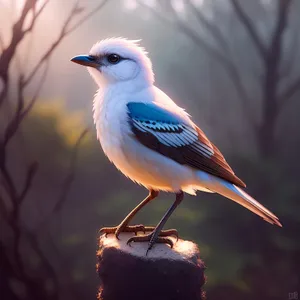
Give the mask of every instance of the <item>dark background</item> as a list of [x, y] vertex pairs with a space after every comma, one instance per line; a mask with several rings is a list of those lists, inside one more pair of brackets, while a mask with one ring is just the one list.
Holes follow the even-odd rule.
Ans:
[[[299, 162], [300, 132], [300, 60], [299, 56], [300, 20], [300, 0], [261, 0], [127, 1], [69, 1], [0, 0], [0, 253], [0, 299], [94, 299], [99, 281], [95, 272], [95, 254], [99, 227], [118, 224], [129, 211], [147, 194], [146, 190], [128, 180], [113, 167], [105, 157], [96, 138], [92, 118], [92, 99], [97, 88], [85, 70], [69, 62], [72, 56], [86, 52], [97, 40], [113, 36], [123, 36], [132, 39], [143, 39], [141, 44], [146, 47], [153, 62], [157, 85], [193, 115], [193, 119], [222, 151], [237, 175], [247, 183], [247, 191], [279, 217], [284, 228], [272, 226], [243, 208], [217, 195], [198, 193], [197, 197], [187, 196], [168, 223], [168, 227], [176, 227], [182, 237], [197, 242], [207, 267], [207, 283], [205, 288], [209, 299], [295, 299], [299, 296], [300, 238], [299, 198], [300, 190]], [[162, 194], [161, 198], [152, 203], [136, 217], [135, 222], [155, 225], [173, 200], [171, 194]]]

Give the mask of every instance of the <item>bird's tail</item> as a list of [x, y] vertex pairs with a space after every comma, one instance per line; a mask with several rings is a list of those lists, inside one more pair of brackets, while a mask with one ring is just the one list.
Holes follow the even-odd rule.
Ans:
[[248, 194], [240, 188], [232, 184], [221, 179], [214, 179], [210, 178], [213, 180], [206, 181], [206, 187], [212, 191], [224, 196], [238, 203], [261, 217], [266, 221], [272, 224], [275, 224], [281, 227], [283, 227], [279, 221], [278, 217], [276, 216], [266, 208]]

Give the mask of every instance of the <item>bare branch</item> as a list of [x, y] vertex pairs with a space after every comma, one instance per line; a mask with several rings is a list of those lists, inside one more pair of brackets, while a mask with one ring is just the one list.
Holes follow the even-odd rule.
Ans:
[[[24, 79], [23, 74], [21, 74], [18, 83], [18, 101], [16, 111], [13, 118], [8, 125], [4, 133], [4, 137], [0, 144], [1, 158], [0, 167], [6, 183], [7, 192], [8, 192], [15, 203], [17, 203], [18, 195], [16, 190], [14, 187], [13, 179], [11, 177], [6, 167], [5, 162], [5, 156], [6, 152], [5, 148], [18, 129], [25, 116], [27, 115], [33, 106], [37, 98], [46, 76], [49, 67], [48, 62], [49, 57], [65, 36], [78, 27], [80, 23], [76, 23], [76, 27], [73, 27], [73, 30], [67, 32], [67, 28], [69, 24], [75, 15], [80, 13], [81, 11], [77, 1], [66, 20], [58, 38], [46, 52], [39, 62], [26, 79]], [[47, 63], [45, 67], [36, 91], [33, 97], [25, 109], [24, 108], [24, 99], [23, 92], [25, 87], [31, 80], [36, 73], [40, 68], [43, 62]], [[5, 98], [8, 88], [8, 81], [7, 81], [1, 93], [1, 98]], [[25, 4], [22, 16], [26, 13], [25, 12], [31, 10], [27, 7], [35, 8], [28, 5], [29, 1]], [[37, 17], [42, 11], [45, 7], [48, 2], [47, 0], [35, 16]], [[22, 199], [26, 194], [28, 189], [24, 189], [22, 195]], [[88, 19], [92, 14], [88, 14], [82, 22]], [[98, 10], [104, 5], [103, 1], [102, 6], [98, 5]], [[32, 179], [33, 178], [28, 178], [30, 184]], [[26, 6], [29, 10], [24, 10]]]
[[3, 51], [5, 47], [4, 43], [1, 32], [0, 34], [0, 51], [2, 52]]
[[38, 82], [37, 88], [31, 100], [24, 110], [23, 111], [20, 117], [22, 119], [28, 114], [34, 105], [43, 86], [47, 76], [49, 69], [49, 60], [48, 60], [45, 65], [44, 70], [41, 76], [40, 77], [39, 84]]
[[[272, 38], [271, 47], [275, 47], [280, 42], [282, 34], [285, 29], [287, 24], [287, 20], [288, 10], [290, 6], [291, 2], [291, 0], [277, 0], [278, 2], [277, 15], [277, 19], [276, 26], [275, 26]], [[234, 1], [236, 0], [231, 0]]]
[[6, 98], [8, 92], [9, 84], [8, 78], [7, 80], [3, 80], [3, 87], [0, 94], [0, 109], [3, 103]]
[[53, 52], [65, 37], [69, 35], [71, 33], [102, 8], [107, 1], [108, 0], [105, 0], [100, 4], [91, 12], [86, 15], [73, 25], [72, 27], [68, 28], [75, 16], [81, 13], [83, 9], [78, 5], [78, 0], [75, 4], [71, 10], [63, 25], [61, 30], [57, 38], [40, 59], [32, 70], [29, 74], [25, 79], [23, 83], [25, 87], [30, 82], [42, 65], [45, 62], [50, 58]]
[[244, 24], [246, 30], [253, 42], [256, 47], [257, 50], [263, 60], [265, 60], [266, 56], [266, 48], [253, 23], [241, 6], [239, 2], [239, 0], [230, 0], [236, 12], [236, 13], [242, 24]]
[[[242, 109], [245, 111], [245, 115], [253, 126], [256, 126], [256, 122], [253, 116], [248, 112], [251, 112], [250, 104], [251, 102], [248, 95], [246, 90], [242, 82], [241, 76], [236, 66], [233, 61], [216, 48], [208, 43], [198, 34], [182, 20], [177, 17], [175, 21], [175, 25], [177, 28], [179, 30], [187, 36], [197, 45], [205, 51], [208, 55], [212, 56], [215, 60], [219, 62], [220, 64], [228, 74], [233, 84], [240, 99], [243, 103]], [[174, 22], [166, 18], [154, 8], [143, 3], [144, 2], [139, 2], [140, 5], [147, 8], [152, 11], [155, 16], [162, 21], [170, 25], [174, 26]]]
[[281, 79], [288, 77], [293, 71], [295, 64], [295, 60], [299, 51], [299, 36], [297, 30], [294, 30], [291, 40], [291, 42], [289, 46], [288, 47], [289, 51], [287, 50], [288, 53], [286, 54], [287, 58], [286, 59], [284, 67], [283, 65], [279, 76], [280, 74]]
[[287, 104], [289, 100], [291, 100], [296, 93], [300, 91], [300, 77], [297, 79], [288, 86], [282, 94], [278, 97], [279, 99], [279, 103], [280, 107]]
[[16, 110], [14, 115], [12, 119], [8, 124], [4, 132], [3, 145], [4, 149], [5, 148], [17, 130], [22, 120], [20, 118], [24, 105], [24, 98], [22, 84], [23, 79], [23, 75], [21, 73], [18, 80], [18, 88], [17, 90], [18, 94], [18, 98]]
[[[2, 52], [0, 59], [0, 77], [3, 81], [4, 87], [1, 92], [0, 97], [0, 108], [3, 103], [6, 97], [8, 90], [9, 78], [8, 71], [11, 61], [15, 54], [17, 48], [19, 44], [23, 39], [27, 33], [31, 32], [37, 19], [42, 12], [50, 0], [45, 0], [45, 1], [37, 13], [35, 11], [37, 0], [27, 0], [24, 4], [22, 12], [17, 22], [13, 25], [12, 36], [11, 40], [9, 44]], [[30, 25], [27, 29], [23, 30], [23, 28], [26, 17], [31, 10], [32, 12], [32, 20]]]
[[35, 8], [34, 6], [33, 11], [33, 13], [31, 22], [27, 29], [26, 29], [23, 31], [24, 33], [25, 34], [32, 31], [33, 28], [39, 16], [43, 11], [49, 2], [49, 0], [44, 0], [44, 2], [40, 8], [36, 13]]
[[266, 61], [267, 68], [277, 69], [274, 75], [275, 76], [277, 81], [280, 75], [279, 64], [281, 60], [282, 53], [282, 44], [283, 34], [285, 30], [287, 25], [287, 21], [288, 11], [291, 1], [292, 0], [277, 0], [278, 2], [277, 13], [277, 17], [276, 24], [274, 28], [270, 44], [267, 53]]
[[77, 7], [77, 2], [72, 9], [70, 13], [64, 23], [57, 38], [41, 57], [27, 77], [24, 79], [23, 84], [24, 87], [29, 84], [29, 83], [41, 67], [45, 61], [46, 62], [49, 59], [53, 52], [56, 48], [61, 42], [62, 40], [66, 35], [66, 29], [69, 24], [73, 18], [78, 12], [76, 11]]
[[[264, 96], [262, 105], [263, 107], [263, 122], [268, 123], [272, 119], [276, 120], [280, 112], [279, 107], [279, 101], [282, 103], [286, 101], [294, 92], [295, 86], [293, 85], [287, 89], [283, 96], [282, 100], [278, 100], [277, 92], [278, 88], [278, 84], [280, 79], [280, 62], [282, 61], [282, 57], [283, 35], [287, 25], [288, 10], [291, 2], [291, 0], [278, 0], [277, 13], [277, 17], [274, 29], [271, 37], [271, 41], [269, 46], [268, 46], [266, 59], [265, 60], [265, 80], [263, 83], [263, 88]], [[272, 123], [276, 124], [274, 120]]]
[[24, 185], [19, 197], [18, 198], [19, 203], [21, 203], [24, 199], [26, 197], [27, 193], [29, 190], [32, 184], [33, 179], [36, 173], [38, 168], [38, 164], [37, 162], [33, 162], [28, 168]]
[[[48, 63], [51, 56], [54, 51], [64, 38], [103, 7], [107, 0], [104, 0], [91, 12], [86, 15], [77, 22], [72, 27], [68, 29], [68, 27], [76, 15], [81, 13], [83, 9], [78, 5], [78, 0], [74, 5], [65, 21], [59, 34], [57, 38], [53, 43], [47, 50], [26, 78], [25, 79], [22, 73], [19, 80], [18, 97], [18, 103], [16, 111], [15, 116], [12, 120], [8, 125], [4, 135], [4, 145], [5, 147], [17, 130], [20, 124], [24, 118], [32, 108], [36, 100], [45, 78], [48, 70]], [[31, 81], [35, 75], [44, 64], [46, 62], [46, 66], [40, 80], [37, 91], [30, 102], [23, 111], [24, 105], [23, 90]], [[46, 6], [49, 1], [50, 0], [46, 0], [43, 4], [37, 13], [33, 12], [33, 21], [29, 27], [30, 31], [33, 27], [34, 23], [37, 18], [41, 13]], [[0, 96], [2, 101], [6, 97], [8, 81], [4, 86], [4, 88]]]
[[[80, 13], [78, 2], [76, 2], [72, 9], [63, 26], [57, 39], [42, 57], [33, 69], [31, 73], [24, 80], [23, 74], [20, 75], [18, 87], [18, 103], [14, 118], [10, 122], [7, 127], [4, 134], [4, 146], [6, 146], [18, 129], [21, 123], [26, 116], [32, 108], [37, 99], [39, 93], [42, 87], [48, 71], [49, 67], [49, 59], [51, 55], [56, 48], [61, 42], [63, 38], [67, 35], [66, 30], [69, 24], [73, 18], [76, 14]], [[44, 64], [43, 65], [45, 61], [46, 65], [43, 73], [41, 77], [36, 91], [34, 95], [29, 103], [24, 110], [24, 100], [23, 91], [27, 84], [31, 81], [34, 76]], [[47, 3], [46, 1], [39, 11], [39, 13], [41, 12]]]
[[193, 2], [189, 1], [189, 3], [191, 6], [193, 11], [197, 18], [197, 19], [201, 25], [204, 25], [211, 34], [215, 39], [215, 40], [222, 48], [222, 50], [225, 50], [229, 55], [229, 48], [228, 44], [223, 35], [220, 29], [217, 27], [215, 22], [210, 22], [200, 10], [201, 9], [197, 8]]
[[[87, 14], [70, 28], [72, 22], [75, 16], [79, 15], [84, 10], [78, 6], [78, 1], [73, 7], [60, 32], [58, 37], [45, 53], [38, 65], [33, 68], [26, 78], [21, 68], [17, 84], [17, 101], [14, 113], [5, 130], [4, 135], [0, 137], [0, 185], [8, 199], [7, 210], [3, 200], [2, 189], [0, 195], [0, 208], [12, 234], [6, 253], [12, 264], [12, 274], [25, 284], [26, 290], [30, 299], [42, 299], [45, 293], [44, 286], [44, 282], [50, 278], [53, 282], [52, 295], [51, 299], [57, 299], [59, 286], [57, 276], [51, 263], [44, 253], [38, 242], [38, 235], [27, 230], [22, 223], [20, 216], [23, 202], [31, 189], [34, 177], [37, 171], [37, 163], [33, 162], [27, 167], [23, 185], [19, 189], [17, 183], [8, 167], [8, 157], [9, 152], [7, 147], [9, 142], [15, 135], [20, 127], [21, 123], [31, 110], [37, 99], [46, 77], [49, 67], [49, 62], [50, 56], [63, 39], [66, 36], [75, 30], [85, 21], [100, 9], [106, 0], [98, 6], [97, 10]], [[0, 78], [4, 84], [0, 94], [0, 106], [8, 97], [8, 93], [10, 82], [9, 69], [12, 59], [16, 57], [16, 52], [17, 48], [20, 43], [28, 33], [33, 33], [36, 22], [50, 0], [45, 0], [39, 9], [37, 9], [37, 0], [24, 0], [24, 5], [20, 16], [13, 26], [11, 41], [5, 49], [1, 39], [0, 44], [4, 51], [0, 54]], [[35, 253], [42, 263], [41, 269], [37, 276], [31, 274], [27, 274], [26, 262], [23, 258], [22, 245], [23, 238], [25, 238], [32, 253]], [[68, 191], [73, 181], [77, 157], [77, 152], [71, 156], [70, 174], [66, 177], [65, 184], [58, 207], [62, 205], [67, 196]], [[31, 81], [38, 71], [42, 71], [38, 81], [36, 90], [33, 96], [29, 102], [25, 102], [25, 88]], [[83, 132], [75, 146], [75, 153], [86, 132]], [[24, 28], [25, 22], [30, 16], [29, 24]]]
[[28, 13], [32, 10], [34, 10], [36, 4], [36, 0], [32, 1], [31, 0], [27, 0], [24, 5], [21, 15], [17, 22], [13, 25], [12, 36], [11, 40], [7, 48], [5, 48], [0, 57], [0, 76], [3, 80], [5, 83], [7, 80], [8, 72], [8, 68], [13, 57], [15, 53], [17, 47], [27, 32], [22, 30], [24, 23], [25, 19]]
[[1, 193], [1, 189], [0, 192], [0, 213], [2, 218], [7, 221], [8, 219], [8, 211], [5, 204], [4, 199], [4, 198]]
[[80, 26], [86, 21], [99, 11], [101, 9], [102, 9], [107, 2], [109, 0], [103, 0], [100, 4], [96, 6], [93, 10], [84, 16], [79, 20], [71, 27], [67, 30], [66, 34], [69, 34], [75, 30]]
[[[212, 54], [217, 60], [223, 64], [225, 63], [223, 62], [228, 60], [224, 54], [220, 51], [219, 51], [212, 46], [208, 43], [202, 38], [191, 28], [182, 20], [177, 16], [175, 11], [173, 9], [173, 13], [176, 20], [175, 24], [177, 28], [178, 29], [184, 33], [190, 38], [198, 45], [202, 48], [208, 53]], [[165, 23], [167, 23], [170, 25], [174, 25], [174, 22], [166, 18], [161, 14], [153, 7], [149, 6], [142, 2], [139, 2], [140, 5], [143, 6], [152, 11], [153, 14], [159, 19]]]
[[4, 183], [3, 185], [12, 202], [13, 205], [17, 205], [18, 201], [18, 195], [14, 182], [10, 173], [7, 168], [6, 161], [5, 148], [3, 144], [4, 143], [0, 143], [0, 169]]

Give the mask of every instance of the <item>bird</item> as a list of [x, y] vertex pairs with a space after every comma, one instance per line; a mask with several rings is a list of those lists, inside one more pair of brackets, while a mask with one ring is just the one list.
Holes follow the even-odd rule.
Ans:
[[[145, 49], [140, 44], [140, 40], [131, 40], [123, 38], [108, 38], [95, 43], [87, 55], [79, 55], [72, 58], [72, 62], [85, 66], [99, 88], [94, 98], [93, 105], [93, 117], [96, 128], [98, 139], [106, 156], [124, 175], [136, 183], [145, 187], [149, 192], [148, 196], [136, 207], [132, 210], [117, 227], [104, 227], [100, 232], [108, 234], [113, 233], [118, 238], [121, 232], [136, 232], [143, 229], [145, 234], [133, 236], [126, 241], [129, 245], [133, 242], [148, 242], [147, 254], [155, 243], [165, 243], [173, 246], [173, 242], [169, 235], [177, 235], [176, 229], [164, 230], [162, 229], [173, 212], [182, 201], [185, 193], [196, 195], [196, 191], [216, 193], [236, 202], [256, 214], [269, 223], [282, 227], [278, 217], [249, 195], [244, 189], [246, 185], [233, 171], [218, 148], [212, 143], [201, 129], [192, 120], [190, 115], [154, 84], [154, 74], [151, 61]], [[141, 225], [128, 225], [133, 217], [147, 204], [158, 196], [161, 191], [175, 193], [175, 201], [155, 227], [145, 227]]]

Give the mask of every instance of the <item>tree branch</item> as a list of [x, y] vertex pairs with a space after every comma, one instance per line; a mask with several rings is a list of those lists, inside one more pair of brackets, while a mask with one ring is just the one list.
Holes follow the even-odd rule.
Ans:
[[4, 80], [2, 78], [3, 83], [3, 87], [0, 94], [0, 109], [3, 103], [6, 98], [9, 86], [9, 82], [8, 78]]
[[239, 0], [230, 0], [232, 5], [233, 6], [238, 17], [241, 22], [244, 26], [246, 30], [253, 42], [256, 47], [256, 49], [260, 55], [263, 60], [265, 60], [266, 56], [266, 48], [253, 23], [241, 6], [239, 2]]
[[[11, 40], [9, 44], [3, 51], [0, 57], [0, 77], [3, 81], [4, 87], [1, 92], [0, 97], [0, 108], [3, 103], [6, 97], [8, 90], [9, 80], [9, 76], [8, 72], [11, 61], [15, 54], [17, 48], [19, 44], [23, 39], [27, 33], [31, 32], [34, 26], [36, 21], [50, 0], [45, 0], [45, 1], [37, 13], [35, 11], [37, 0], [27, 0], [24, 4], [22, 12], [19, 19], [13, 26], [12, 32], [12, 36]], [[30, 11], [32, 11], [32, 18], [31, 23], [27, 29], [23, 30], [24, 23], [27, 16]]]
[[[176, 14], [173, 9], [173, 13], [176, 19], [175, 25], [177, 28], [179, 30], [187, 36], [197, 45], [205, 51], [208, 55], [212, 56], [215, 60], [219, 62], [220, 64], [228, 74], [234, 86], [239, 98], [243, 101], [242, 109], [244, 109], [245, 115], [253, 126], [256, 127], [257, 125], [253, 115], [249, 114], [251, 110], [250, 104], [251, 102], [244, 86], [242, 82], [241, 76], [237, 68], [232, 60], [231, 60], [219, 50], [208, 43], [190, 27], [181, 20]], [[140, 5], [147, 8], [152, 11], [155, 16], [162, 21], [173, 26], [174, 22], [166, 18], [154, 8], [143, 3], [144, 2], [139, 2]], [[214, 38], [217, 39], [217, 34]]]
[[32, 31], [35, 24], [38, 18], [45, 8], [49, 2], [49, 0], [44, 0], [44, 2], [38, 11], [36, 13], [35, 7], [34, 5], [33, 10], [32, 14], [33, 13], [32, 17], [31, 22], [27, 29], [23, 30], [24, 34], [25, 34]]
[[0, 51], [2, 52], [4, 50], [5, 46], [2, 36], [1, 32], [0, 35]]
[[28, 114], [30, 112], [36, 101], [43, 86], [47, 76], [49, 69], [49, 60], [47, 60], [44, 70], [40, 77], [39, 84], [38, 82], [37, 88], [33, 96], [30, 101], [24, 109], [21, 115], [20, 114], [20, 119], [23, 120]]
[[5, 149], [9, 142], [16, 132], [20, 125], [22, 121], [21, 115], [24, 107], [24, 99], [22, 83], [23, 81], [23, 76], [21, 73], [18, 80], [17, 93], [17, 105], [16, 110], [13, 117], [9, 123], [8, 124], [4, 132], [4, 136], [2, 146]]
[[30, 32], [29, 31], [25, 31], [22, 29], [27, 15], [32, 10], [34, 11], [36, 3], [36, 0], [27, 0], [24, 5], [23, 8], [22, 12], [19, 19], [13, 26], [12, 33], [12, 37], [10, 42], [7, 48], [5, 48], [0, 57], [0, 77], [4, 80], [2, 81], [6, 82], [8, 74], [8, 68], [13, 57], [15, 53], [17, 47], [24, 37], [26, 33]]
[[[272, 111], [276, 119], [280, 111], [278, 106], [279, 102], [277, 92], [278, 94], [278, 85], [280, 78], [280, 64], [282, 60], [282, 53], [283, 35], [287, 25], [288, 9], [292, 0], [278, 0], [277, 13], [277, 17], [274, 29], [271, 37], [271, 41], [267, 51], [267, 55], [265, 61], [266, 74], [264, 86], [265, 95], [263, 105], [264, 116], [264, 120], [267, 121], [270, 113], [270, 106], [272, 106]], [[294, 90], [297, 85], [293, 84], [292, 86], [287, 89], [283, 96], [284, 99], [281, 101], [285, 102], [291, 93], [292, 96]]]
[[79, 6], [79, 1], [76, 2], [70, 12], [68, 16], [63, 24], [62, 28], [57, 38], [49, 48], [42, 56], [35, 66], [29, 74], [24, 80], [23, 84], [24, 84], [25, 87], [30, 82], [42, 65], [45, 62], [49, 59], [53, 52], [64, 38], [74, 31], [92, 16], [97, 12], [106, 4], [107, 0], [103, 0], [94, 10], [87, 14], [79, 20], [74, 25], [69, 28], [68, 28], [70, 24], [73, 20], [76, 15], [80, 14], [83, 10], [84, 9]]
[[225, 50], [229, 55], [229, 48], [228, 44], [223, 35], [221, 31], [216, 25], [216, 23], [212, 22], [210, 22], [200, 10], [200, 9], [196, 7], [194, 3], [189, 0], [189, 4], [191, 5], [192, 9], [192, 10], [196, 16], [197, 19], [200, 24], [205, 26], [205, 27], [211, 34], [214, 38], [217, 43], [221, 46], [222, 50]]
[[[73, 31], [80, 25], [88, 19], [96, 12], [101, 9], [106, 2], [106, 0], [97, 6], [95, 10], [85, 16], [81, 19], [70, 29], [67, 28], [76, 15], [82, 13], [82, 8], [80, 8], [77, 1], [74, 5], [65, 21], [59, 34], [57, 38], [44, 54], [26, 78], [25, 79], [22, 73], [19, 79], [19, 86], [18, 91], [19, 95], [18, 100], [18, 105], [16, 111], [15, 116], [12, 120], [7, 127], [5, 131], [4, 140], [5, 147], [14, 135], [19, 127], [21, 123], [32, 108], [37, 98], [39, 93], [47, 74], [49, 65], [49, 60], [52, 54], [63, 39]], [[40, 69], [44, 64], [46, 62], [46, 66], [42, 75], [39, 82], [37, 90], [29, 103], [24, 110], [24, 104], [23, 91], [26, 86], [31, 82], [33, 78]], [[46, 1], [39, 11], [39, 13], [41, 12], [47, 3]]]
[[[27, 167], [24, 182], [19, 189], [17, 183], [8, 167], [8, 144], [18, 131], [23, 120], [29, 113], [37, 99], [46, 77], [49, 67], [49, 60], [52, 53], [65, 37], [76, 29], [103, 6], [105, 1], [98, 5], [96, 11], [90, 12], [69, 28], [75, 16], [79, 15], [84, 10], [76, 3], [68, 16], [58, 37], [45, 53], [38, 65], [34, 66], [26, 78], [21, 69], [17, 84], [17, 96], [16, 107], [12, 117], [5, 129], [3, 136], [0, 137], [0, 183], [7, 198], [8, 202], [6, 208], [1, 189], [0, 198], [0, 209], [12, 235], [7, 246], [6, 253], [9, 258], [12, 265], [11, 273], [17, 278], [25, 285], [27, 297], [31, 299], [58, 299], [58, 278], [50, 261], [45, 255], [38, 242], [38, 236], [34, 233], [27, 230], [22, 223], [21, 216], [22, 203], [31, 189], [34, 177], [37, 171], [37, 163], [33, 162]], [[8, 97], [8, 93], [10, 81], [9, 70], [12, 61], [16, 56], [17, 47], [28, 33], [33, 33], [36, 21], [43, 11], [50, 0], [45, 0], [38, 10], [36, 5], [38, 0], [24, 0], [24, 5], [20, 16], [13, 26], [11, 41], [3, 51], [0, 56], [0, 78], [4, 84], [0, 96], [0, 106]], [[23, 257], [22, 246], [23, 237], [27, 242], [28, 249], [39, 258], [41, 265], [40, 270], [36, 270], [37, 274], [27, 273], [27, 263]], [[43, 67], [43, 71], [38, 81], [36, 90], [32, 98], [26, 105], [24, 92], [26, 87], [37, 73]], [[76, 162], [76, 154], [73, 154], [71, 160], [70, 173], [67, 177], [66, 182], [66, 189], [62, 194], [60, 206], [62, 204], [72, 183], [73, 179]], [[53, 292], [49, 293], [45, 293], [45, 288], [44, 283], [49, 279], [54, 282]], [[24, 27], [27, 19], [29, 19], [29, 24], [25, 29]], [[76, 146], [77, 148], [81, 140], [84, 134], [82, 134]]]
[[4, 184], [3, 185], [12, 202], [13, 206], [16, 206], [18, 202], [18, 194], [13, 180], [7, 168], [6, 161], [6, 153], [4, 152], [5, 148], [3, 145], [4, 144], [0, 142], [0, 169], [2, 177], [2, 179], [4, 182]]
[[38, 168], [38, 163], [36, 162], [34, 162], [28, 167], [25, 182], [22, 191], [21, 190], [20, 195], [18, 198], [19, 203], [21, 203], [24, 199], [26, 196], [28, 192], [31, 187], [33, 179], [36, 173]]
[[299, 51], [299, 36], [297, 30], [298, 29], [294, 30], [294, 31], [292, 36], [290, 45], [288, 46], [289, 52], [287, 49], [287, 53], [286, 56], [287, 56], [285, 64], [282, 68], [280, 74], [279, 74], [281, 78], [282, 79], [287, 77], [292, 73], [295, 66], [295, 61], [297, 54]]
[[26, 77], [23, 81], [23, 87], [27, 86], [31, 81], [43, 64], [45, 62], [48, 60], [53, 52], [61, 42], [63, 38], [67, 35], [66, 31], [67, 27], [72, 20], [77, 14], [81, 12], [81, 11], [77, 10], [79, 9], [78, 2], [76, 2], [65, 21], [56, 39], [52, 44], [46, 51], [42, 56], [40, 59]]
[[[286, 27], [287, 23], [287, 16], [289, 5], [290, 7], [291, 0], [277, 0], [278, 2], [277, 15], [277, 20], [276, 25], [273, 32], [272, 40], [270, 46], [270, 48], [274, 48], [275, 47], [280, 43], [282, 35]], [[237, 0], [233, 0], [231, 1], [235, 1]]]
[[7, 208], [5, 204], [4, 198], [1, 192], [1, 189], [0, 191], [0, 213], [2, 218], [6, 221], [8, 220], [9, 213], [8, 212]]
[[90, 18], [95, 14], [101, 9], [102, 9], [107, 2], [109, 0], [102, 0], [102, 2], [98, 5], [90, 12], [84, 16], [79, 20], [72, 26], [67, 30], [66, 34], [69, 34], [75, 30]]
[[287, 104], [288, 101], [292, 99], [292, 98], [296, 93], [300, 91], [300, 77], [299, 77], [287, 87], [283, 93], [278, 97], [279, 101], [279, 106], [282, 107], [282, 106]]

